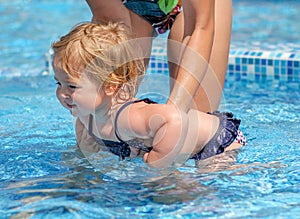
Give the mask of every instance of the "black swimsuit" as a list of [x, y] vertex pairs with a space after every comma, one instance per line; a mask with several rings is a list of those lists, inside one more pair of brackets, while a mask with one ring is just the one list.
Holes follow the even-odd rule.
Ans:
[[[230, 145], [235, 140], [238, 135], [238, 129], [240, 124], [240, 120], [233, 117], [233, 113], [225, 112], [221, 113], [217, 111], [211, 114], [218, 117], [220, 121], [219, 126], [217, 131], [211, 140], [204, 146], [202, 150], [190, 158], [197, 160], [202, 160], [207, 158], [224, 152], [224, 149]], [[120, 114], [128, 105], [140, 102], [144, 102], [148, 104], [155, 104], [157, 103], [147, 98], [145, 99], [130, 101], [121, 106], [117, 112], [116, 117], [114, 123], [115, 130], [115, 134], [119, 142], [115, 141], [107, 140], [99, 138], [93, 134], [92, 128], [92, 124], [93, 118], [90, 114], [89, 119], [89, 127], [88, 132], [90, 136], [94, 137], [95, 141], [100, 145], [105, 145], [109, 150], [109, 151], [118, 156], [122, 161], [125, 157], [129, 157], [131, 152], [130, 147], [133, 147], [146, 152], [150, 152], [152, 148], [144, 144], [144, 142], [137, 139], [133, 139], [126, 142], [122, 140], [118, 134], [117, 130], [117, 121]]]
[[116, 116], [114, 123], [115, 131], [115, 135], [119, 141], [119, 142], [115, 141], [107, 140], [99, 138], [93, 134], [92, 125], [93, 118], [91, 114], [89, 117], [89, 127], [88, 132], [90, 136], [94, 137], [95, 141], [99, 144], [102, 145], [104, 144], [109, 150], [109, 151], [118, 156], [122, 161], [125, 157], [129, 157], [131, 152], [130, 147], [133, 147], [146, 152], [150, 152], [152, 148], [145, 145], [144, 142], [137, 139], [130, 140], [126, 142], [122, 140], [118, 134], [117, 121], [120, 114], [128, 105], [140, 102], [144, 102], [148, 104], [153, 104], [157, 103], [147, 98], [143, 98], [145, 99], [130, 101], [121, 106], [119, 110], [117, 111]]

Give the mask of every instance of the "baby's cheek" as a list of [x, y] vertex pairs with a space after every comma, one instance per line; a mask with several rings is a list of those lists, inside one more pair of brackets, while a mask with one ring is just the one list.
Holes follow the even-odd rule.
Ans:
[[56, 97], [59, 101], [62, 106], [63, 104], [63, 102], [61, 97], [60, 96], [60, 92], [58, 88], [56, 90]]
[[56, 88], [56, 96], [58, 100], [59, 98], [59, 88]]

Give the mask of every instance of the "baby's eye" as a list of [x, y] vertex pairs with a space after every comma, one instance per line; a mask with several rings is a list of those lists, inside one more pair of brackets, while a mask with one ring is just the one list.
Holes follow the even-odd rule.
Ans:
[[61, 84], [61, 83], [57, 81], [56, 83], [59, 87]]
[[74, 85], [69, 85], [69, 88], [74, 89], [78, 88], [78, 86]]

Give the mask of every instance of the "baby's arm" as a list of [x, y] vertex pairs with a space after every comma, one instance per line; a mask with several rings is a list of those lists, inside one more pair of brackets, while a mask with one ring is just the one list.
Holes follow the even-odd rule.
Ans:
[[[190, 110], [188, 114], [187, 114], [177, 109], [172, 111], [169, 107], [167, 111], [161, 111], [167, 117], [164, 117], [168, 119], [162, 128], [166, 130], [158, 129], [154, 136], [153, 150], [144, 156], [144, 160], [152, 166], [170, 166], [171, 164], [180, 165], [190, 158], [194, 154], [200, 151], [210, 138], [213, 136], [217, 129], [219, 124], [219, 119], [215, 116], [210, 115], [199, 111], [194, 110]], [[156, 143], [155, 140], [158, 139], [163, 139]], [[161, 158], [161, 164], [159, 162]]]
[[129, 113], [128, 126], [130, 127], [124, 128], [131, 133], [132, 137], [139, 138], [153, 138], [153, 144], [152, 142], [153, 149], [144, 155], [144, 161], [154, 167], [168, 167], [176, 163], [176, 164], [185, 162], [189, 156], [181, 153], [188, 130], [188, 115], [180, 111], [175, 106], [169, 105], [151, 104], [141, 107], [132, 107]]
[[179, 110], [173, 105], [164, 105], [156, 104], [154, 105], [149, 105], [136, 110], [132, 110], [129, 117], [132, 121], [130, 123], [132, 128], [135, 132], [135, 137], [142, 137], [148, 136], [153, 138], [153, 144], [152, 142], [153, 149], [144, 155], [144, 161], [154, 167], [168, 167], [174, 165], [180, 165], [183, 163], [194, 154], [200, 151], [203, 147], [213, 136], [217, 130], [219, 125], [219, 119], [215, 116], [198, 111], [192, 110], [187, 114]]

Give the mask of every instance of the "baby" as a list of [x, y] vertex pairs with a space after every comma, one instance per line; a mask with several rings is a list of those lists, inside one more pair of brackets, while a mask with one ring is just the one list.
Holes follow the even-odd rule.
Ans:
[[242, 146], [243, 142], [238, 143], [235, 141], [239, 134], [240, 119], [233, 118], [232, 113], [222, 113], [216, 112], [212, 114], [205, 113], [191, 109], [186, 113], [178, 109], [174, 104], [159, 104], [149, 99], [136, 99], [135, 95], [141, 78], [145, 72], [142, 55], [137, 52], [138, 48], [133, 48], [135, 44], [130, 39], [130, 35], [125, 25], [118, 23], [101, 24], [85, 23], [78, 25], [69, 33], [53, 44], [54, 55], [53, 60], [53, 67], [57, 84], [56, 95], [61, 104], [66, 108], [77, 118], [76, 127], [76, 136], [78, 145], [82, 151], [95, 152], [102, 150], [109, 151], [123, 159], [127, 157], [142, 156], [145, 162], [154, 167], [167, 167], [181, 164], [191, 158], [197, 160], [204, 159], [231, 149]]

